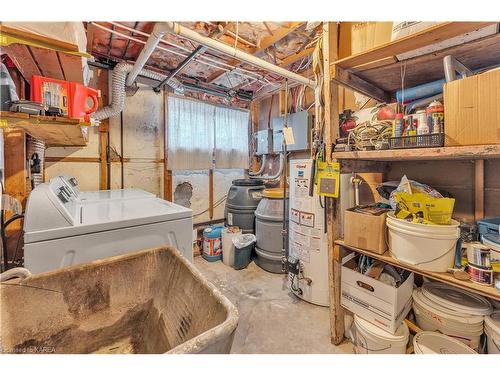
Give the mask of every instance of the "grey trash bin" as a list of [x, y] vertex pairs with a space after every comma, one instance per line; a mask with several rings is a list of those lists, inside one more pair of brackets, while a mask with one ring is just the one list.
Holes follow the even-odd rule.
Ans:
[[238, 270], [243, 269], [247, 267], [251, 261], [251, 257], [254, 246], [256, 239], [255, 235], [251, 234], [243, 234], [233, 238], [232, 240], [235, 247], [234, 262], [233, 269]]

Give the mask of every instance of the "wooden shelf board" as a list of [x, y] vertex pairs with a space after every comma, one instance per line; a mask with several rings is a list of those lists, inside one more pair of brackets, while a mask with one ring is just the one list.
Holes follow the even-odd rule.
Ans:
[[[380, 91], [391, 93], [401, 88], [401, 69], [405, 66], [405, 86], [410, 87], [444, 78], [443, 58], [448, 55], [452, 55], [473, 70], [480, 70], [492, 66], [500, 64], [500, 34], [496, 33], [476, 40], [402, 61], [397, 60], [395, 50], [391, 47], [394, 42], [387, 43], [373, 49], [332, 63], [330, 68], [332, 72], [341, 69], [347, 70], [351, 74], [355, 76], [360, 80], [352, 80], [348, 82], [339, 82], [345, 86], [357, 91], [365, 90], [363, 94], [376, 98]], [[357, 81], [365, 82], [369, 85], [373, 85], [377, 89], [371, 93], [366, 91], [366, 84], [356, 88]], [[359, 55], [364, 56], [360, 64], [352, 65], [349, 61]], [[372, 54], [376, 49], [377, 55]], [[371, 55], [374, 60], [369, 60]]]
[[76, 119], [71, 119], [63, 117], [40, 116], [30, 115], [22, 113], [8, 112], [0, 112], [0, 117], [2, 121], [6, 121], [9, 127], [21, 128], [29, 134], [34, 137], [44, 141], [47, 146], [86, 146], [88, 140], [86, 134], [81, 127], [89, 125]]
[[419, 49], [426, 46], [441, 42], [496, 23], [497, 22], [444, 22], [439, 24], [418, 32], [396, 40], [385, 43], [365, 51], [364, 51], [333, 62], [338, 66], [345, 69], [350, 69], [358, 66]]
[[332, 157], [338, 160], [361, 160], [384, 161], [428, 160], [451, 160], [458, 159], [467, 160], [500, 158], [500, 144], [494, 145], [478, 145], [464, 146], [442, 147], [431, 148], [399, 149], [364, 151], [334, 152]]
[[343, 240], [336, 240], [335, 243], [336, 244], [350, 250], [366, 255], [384, 262], [410, 271], [450, 285], [476, 293], [496, 300], [500, 301], [500, 293], [492, 286], [486, 286], [474, 283], [471, 281], [466, 281], [455, 279], [451, 273], [443, 273], [424, 271], [410, 265], [404, 264], [400, 262], [391, 256], [388, 251], [381, 255], [365, 250], [351, 246], [346, 245]]

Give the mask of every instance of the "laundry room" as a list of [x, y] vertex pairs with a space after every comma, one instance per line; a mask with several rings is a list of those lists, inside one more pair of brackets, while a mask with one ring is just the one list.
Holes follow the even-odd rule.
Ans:
[[[14, 14], [0, 21], [0, 187], [0, 354], [16, 363], [23, 355], [72, 354], [84, 363], [95, 354], [120, 354], [130, 358], [159, 358], [140, 354], [234, 354], [243, 368], [250, 355], [281, 354], [293, 362], [304, 354], [327, 354], [318, 358], [351, 366], [355, 358], [369, 359], [393, 353], [401, 365], [424, 354], [475, 354], [487, 364], [500, 353], [500, 46], [500, 20], [489, 20], [487, 12], [456, 16], [446, 21], [397, 21], [401, 19], [433, 19], [438, 15], [391, 12], [374, 17], [357, 15], [348, 3], [339, 12], [305, 15], [256, 13], [253, 18], [230, 15], [192, 16], [185, 8], [168, 17], [153, 13], [135, 17], [132, 10], [56, 20], [46, 13], [27, 21]], [[456, 363], [444, 359], [445, 369], [460, 368], [461, 355]], [[288, 365], [278, 356], [270, 356], [278, 369]], [[190, 357], [198, 365], [210, 360], [205, 356]]]

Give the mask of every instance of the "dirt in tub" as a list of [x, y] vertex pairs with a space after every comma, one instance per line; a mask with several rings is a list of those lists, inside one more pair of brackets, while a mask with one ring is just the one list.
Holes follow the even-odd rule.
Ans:
[[[94, 314], [87, 317], [85, 323], [85, 330], [75, 324], [68, 327], [42, 340], [30, 339], [16, 346], [15, 353], [32, 352], [32, 348], [54, 348], [53, 353], [97, 353], [116, 354], [132, 353], [151, 354], [164, 353], [172, 348], [164, 328], [164, 319], [151, 300], [143, 304], [138, 305], [128, 310], [116, 321], [110, 325], [106, 325], [105, 317], [109, 318], [109, 314]], [[97, 327], [92, 329], [89, 327]]]

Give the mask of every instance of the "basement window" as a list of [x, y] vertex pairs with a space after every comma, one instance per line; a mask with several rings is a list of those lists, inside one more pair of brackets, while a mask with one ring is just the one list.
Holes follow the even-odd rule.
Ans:
[[168, 118], [168, 170], [199, 170], [216, 168], [221, 169], [244, 169], [248, 167], [249, 157], [248, 141], [249, 137], [249, 111], [214, 105], [196, 100], [176, 97], [171, 95], [168, 98], [167, 110]]

